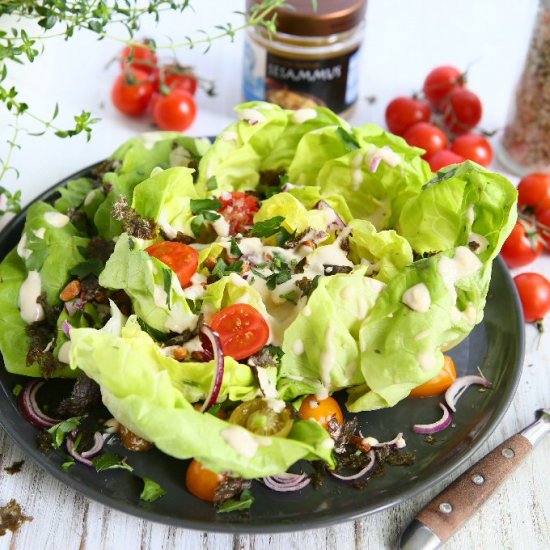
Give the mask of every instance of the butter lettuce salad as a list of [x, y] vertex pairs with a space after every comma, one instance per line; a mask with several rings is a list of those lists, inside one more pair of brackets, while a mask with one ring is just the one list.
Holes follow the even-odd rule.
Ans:
[[[92, 457], [90, 450], [80, 452], [69, 417], [81, 424], [86, 414], [70, 408], [51, 417], [33, 407], [43, 378], [76, 378], [75, 389], [93, 385], [111, 414], [110, 429], [180, 459], [189, 459], [221, 480], [232, 480], [236, 492], [224, 485], [226, 505], [247, 507], [246, 479], [263, 478], [264, 483], [302, 488], [310, 480], [306, 475], [285, 473], [302, 458], [336, 472], [349, 468], [366, 472], [375, 464], [384, 445], [357, 432], [357, 421], [343, 421], [338, 405], [322, 415], [333, 394], [344, 390], [349, 413], [391, 407], [442, 371], [445, 351], [461, 342], [482, 319], [494, 259], [515, 222], [516, 189], [504, 178], [468, 161], [433, 174], [418, 148], [372, 124], [354, 127], [324, 107], [288, 111], [267, 103], [255, 102], [237, 106], [237, 119], [212, 142], [160, 131], [132, 138], [87, 177], [72, 180], [52, 203], [36, 202], [30, 206], [19, 245], [0, 263], [0, 347], [8, 372], [36, 378], [22, 400], [23, 409], [33, 412], [58, 442], [67, 436], [69, 455], [78, 459]], [[401, 437], [384, 446], [392, 452], [404, 445]]]

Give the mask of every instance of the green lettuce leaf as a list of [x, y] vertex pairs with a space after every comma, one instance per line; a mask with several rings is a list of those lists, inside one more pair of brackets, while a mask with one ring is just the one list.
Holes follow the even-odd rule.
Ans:
[[79, 178], [69, 182], [66, 186], [59, 188], [60, 198], [55, 201], [54, 206], [56, 209], [65, 214], [71, 209], [77, 208], [83, 204], [88, 194], [95, 188], [92, 180], [88, 178]]

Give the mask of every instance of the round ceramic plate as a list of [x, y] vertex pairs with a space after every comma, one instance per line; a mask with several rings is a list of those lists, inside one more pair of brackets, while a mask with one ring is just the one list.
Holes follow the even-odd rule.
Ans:
[[[496, 427], [511, 402], [520, 377], [523, 360], [523, 316], [513, 282], [500, 257], [495, 263], [484, 319], [464, 342], [452, 350], [459, 375], [477, 373], [478, 366], [493, 385], [493, 390], [482, 392], [472, 386], [461, 398], [453, 426], [437, 435], [435, 443], [429, 443], [410, 430], [414, 423], [429, 423], [440, 417], [439, 398], [417, 400], [407, 399], [390, 409], [362, 413], [358, 415], [363, 435], [373, 435], [381, 441], [391, 439], [399, 432], [403, 432], [408, 450], [416, 455], [416, 462], [410, 466], [386, 466], [385, 475], [372, 479], [366, 488], [360, 490], [330, 477], [320, 489], [309, 487], [295, 493], [275, 493], [255, 481], [252, 488], [255, 501], [249, 513], [216, 514], [211, 504], [198, 500], [186, 491], [184, 481], [186, 462], [174, 459], [156, 450], [137, 454], [115, 446], [109, 450], [126, 456], [137, 473], [155, 479], [166, 491], [166, 495], [151, 504], [139, 500], [142, 484], [138, 478], [123, 470], [110, 470], [99, 473], [81, 464], [75, 465], [66, 472], [60, 468], [66, 457], [61, 451], [39, 452], [36, 441], [38, 430], [28, 423], [21, 414], [12, 391], [15, 386], [27, 382], [25, 377], [11, 375], [0, 367], [0, 423], [17, 444], [38, 464], [58, 479], [90, 498], [124, 512], [155, 521], [183, 527], [209, 531], [256, 533], [289, 531], [319, 527], [338, 522], [352, 520], [384, 509], [410, 498], [446, 477], [475, 451]], [[4, 257], [19, 241], [25, 219], [24, 211], [0, 235], [0, 258]], [[71, 176], [36, 199], [50, 201], [57, 197], [56, 188], [74, 178], [87, 175], [92, 167]], [[49, 387], [66, 394], [68, 382], [49, 382]]]

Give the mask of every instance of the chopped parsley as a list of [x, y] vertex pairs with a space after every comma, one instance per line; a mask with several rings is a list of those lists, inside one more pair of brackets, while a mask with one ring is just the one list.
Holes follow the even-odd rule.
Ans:
[[[99, 276], [105, 265], [98, 259], [96, 258], [92, 258], [79, 263], [70, 271], [70, 274], [77, 277], [82, 280], [90, 275]], [[130, 239], [133, 244], [134, 241]]]
[[140, 495], [140, 499], [147, 502], [152, 502], [156, 500], [166, 494], [166, 490], [163, 489], [158, 483], [151, 479], [147, 477], [143, 476], [142, 479], [144, 483], [144, 487]]
[[242, 269], [243, 265], [243, 261], [239, 260], [233, 263], [227, 264], [222, 258], [218, 258], [216, 265], [212, 271], [212, 275], [221, 278], [232, 273], [240, 273]]
[[[190, 202], [191, 212], [196, 215], [197, 214], [203, 214], [209, 211], [214, 211], [218, 210], [222, 208], [222, 203], [216, 199], [191, 199]], [[216, 216], [219, 217], [219, 215]]]
[[216, 176], [211, 176], [207, 181], [206, 186], [209, 191], [210, 191], [214, 190], [218, 188], [218, 185]]
[[290, 302], [295, 305], [297, 305], [297, 301], [298, 299], [296, 290], [292, 290], [292, 291], [280, 295], [280, 298], [282, 298]]
[[232, 236], [230, 243], [230, 252], [232, 256], [239, 257], [243, 255], [243, 254], [236, 240]]
[[166, 294], [166, 298], [167, 306], [170, 309], [172, 306], [172, 270], [165, 268], [162, 269], [163, 278], [163, 282], [164, 290]]
[[124, 469], [131, 472], [133, 469], [130, 465], [126, 463], [124, 459], [117, 455], [113, 454], [109, 454], [105, 453], [97, 456], [91, 459], [94, 466], [97, 472], [99, 472], [111, 469]]
[[226, 501], [218, 506], [217, 505], [216, 511], [219, 513], [225, 513], [250, 509], [254, 501], [254, 497], [249, 489], [244, 489], [238, 499], [231, 499]]
[[275, 217], [262, 221], [255, 223], [249, 232], [249, 235], [254, 237], [265, 238], [269, 237], [281, 231], [281, 225], [285, 219], [283, 216], [275, 216]]
[[82, 418], [81, 416], [77, 416], [65, 420], [56, 424], [47, 430], [51, 437], [52, 441], [52, 447], [57, 449], [62, 445], [67, 435], [79, 426]]
[[348, 152], [356, 150], [360, 148], [360, 146], [358, 142], [352, 134], [341, 127], [336, 128], [336, 133], [343, 143]]

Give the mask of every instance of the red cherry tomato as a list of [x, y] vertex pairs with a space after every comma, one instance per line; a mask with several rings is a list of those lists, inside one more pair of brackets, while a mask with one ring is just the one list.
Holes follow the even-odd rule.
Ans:
[[162, 130], [184, 131], [192, 124], [196, 116], [197, 110], [196, 104], [193, 96], [184, 90], [180, 89], [175, 89], [167, 95], [161, 95], [156, 99], [152, 108], [153, 119], [158, 127]]
[[482, 115], [482, 105], [478, 96], [473, 92], [464, 88], [454, 88], [443, 101], [442, 106], [444, 123], [449, 131], [456, 134], [461, 134], [467, 132], [476, 126], [480, 122]]
[[434, 109], [438, 110], [441, 106], [441, 102], [455, 87], [463, 87], [465, 82], [465, 76], [456, 68], [452, 66], [441, 66], [432, 70], [427, 76], [423, 85], [423, 90], [424, 94]]
[[150, 81], [148, 73], [136, 69], [127, 71], [116, 79], [111, 92], [111, 96], [113, 103], [118, 110], [129, 116], [138, 116], [143, 114], [147, 109], [152, 97], [154, 87]]
[[218, 199], [223, 205], [219, 212], [229, 224], [230, 228], [230, 234], [233, 235], [246, 232], [253, 224], [253, 218], [255, 214], [259, 209], [259, 204], [257, 199], [253, 196], [242, 192], [235, 191], [230, 193], [223, 193]]
[[456, 138], [451, 147], [451, 150], [457, 154], [467, 159], [486, 167], [492, 162], [493, 156], [493, 150], [489, 141], [483, 136], [475, 134], [466, 134]]
[[156, 258], [169, 267], [175, 272], [182, 287], [188, 286], [192, 277], [197, 271], [199, 259], [199, 254], [195, 249], [182, 243], [168, 241], [164, 241], [150, 246], [146, 250], [147, 253]]
[[450, 356], [444, 355], [444, 364], [440, 372], [433, 378], [421, 385], [413, 389], [410, 394], [410, 397], [416, 398], [425, 397], [431, 397], [442, 393], [450, 387], [457, 378], [456, 368], [453, 360]]
[[130, 67], [138, 69], [151, 75], [157, 71], [157, 66], [158, 60], [154, 51], [147, 45], [152, 43], [148, 41], [143, 41], [143, 45], [135, 44], [126, 47], [122, 52], [120, 58], [120, 66], [123, 71]]
[[175, 64], [166, 66], [161, 70], [163, 71], [164, 85], [172, 89], [182, 89], [193, 95], [196, 93], [198, 82], [197, 77], [189, 67], [185, 67]]
[[533, 173], [522, 178], [518, 185], [518, 205], [521, 210], [526, 207], [530, 207], [536, 214], [545, 210], [550, 209], [550, 175], [543, 173]]
[[317, 399], [313, 394], [304, 399], [299, 410], [300, 416], [304, 419], [312, 419], [318, 422], [326, 430], [329, 421], [333, 416], [339, 424], [343, 424], [344, 420], [342, 411], [337, 401], [332, 397], [328, 397], [324, 399]]
[[243, 359], [261, 350], [266, 344], [269, 338], [269, 326], [261, 314], [253, 307], [247, 304], [234, 304], [223, 309], [215, 315], [211, 322], [211, 328], [219, 334], [224, 354], [232, 357], [237, 360]]
[[430, 120], [431, 110], [428, 104], [423, 101], [408, 97], [398, 97], [391, 101], [387, 106], [385, 114], [386, 123], [390, 132], [401, 136], [414, 124], [418, 122], [427, 122]]
[[224, 479], [224, 476], [216, 473], [206, 468], [198, 461], [194, 459], [189, 465], [186, 472], [186, 486], [190, 493], [203, 500], [211, 502], [214, 501], [217, 488]]
[[542, 320], [550, 310], [550, 282], [543, 276], [537, 273], [522, 273], [514, 278], [514, 279], [521, 301], [525, 319], [528, 322], [534, 322]]
[[542, 239], [538, 236], [534, 225], [524, 220], [518, 220], [509, 236], [502, 247], [501, 254], [507, 265], [511, 268], [521, 267], [527, 265], [535, 260], [542, 254], [543, 246]]
[[550, 251], [550, 208], [541, 212], [537, 217], [537, 228], [542, 238], [545, 242], [546, 249]]
[[424, 149], [427, 152], [422, 156], [426, 157], [430, 156], [439, 151], [447, 148], [448, 144], [448, 139], [446, 135], [441, 129], [434, 125], [424, 122], [414, 124], [405, 133], [404, 138], [408, 144], [414, 146]]
[[435, 153], [427, 159], [433, 172], [436, 172], [445, 167], [454, 164], [458, 164], [465, 161], [465, 159], [459, 155], [447, 149], [443, 149]]

